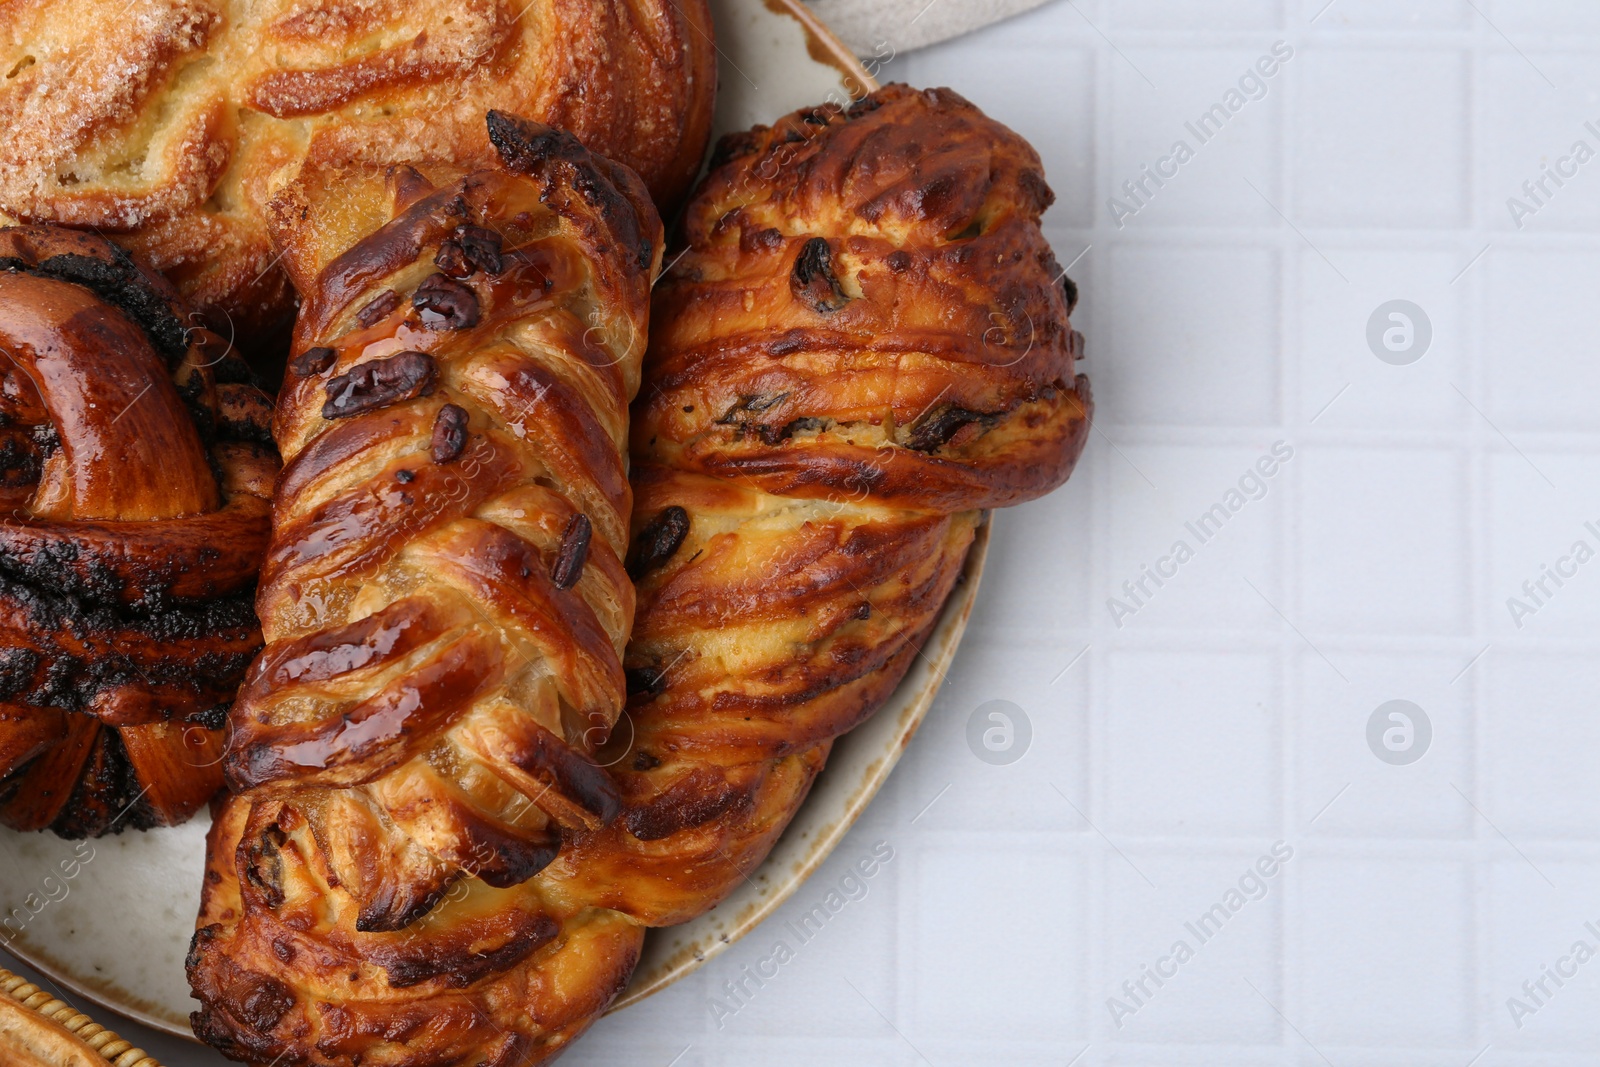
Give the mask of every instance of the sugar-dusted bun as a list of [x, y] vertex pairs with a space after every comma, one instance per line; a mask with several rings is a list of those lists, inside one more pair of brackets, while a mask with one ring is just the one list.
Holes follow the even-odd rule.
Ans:
[[491, 160], [483, 115], [495, 108], [568, 128], [590, 148], [633, 168], [668, 211], [685, 195], [704, 154], [712, 117], [716, 62], [707, 0], [42, 0], [7, 0], [0, 22], [0, 220], [53, 221], [107, 233], [173, 279], [188, 300], [245, 343], [292, 307], [292, 291], [273, 257], [264, 209], [273, 192], [305, 162], [320, 168], [433, 159], [471, 165]]

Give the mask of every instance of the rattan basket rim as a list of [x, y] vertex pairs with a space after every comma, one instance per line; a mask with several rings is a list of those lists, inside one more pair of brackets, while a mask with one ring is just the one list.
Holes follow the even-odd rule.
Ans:
[[79, 1041], [114, 1067], [163, 1067], [155, 1058], [44, 989], [7, 969], [0, 967], [0, 992], [40, 1016], [64, 1028]]

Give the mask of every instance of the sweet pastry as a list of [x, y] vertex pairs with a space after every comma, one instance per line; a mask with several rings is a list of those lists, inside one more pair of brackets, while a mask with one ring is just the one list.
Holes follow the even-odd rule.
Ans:
[[[1086, 439], [1091, 400], [1068, 317], [1075, 297], [1038, 229], [1051, 196], [1032, 148], [953, 93], [889, 87], [850, 109], [813, 108], [727, 141], [686, 215], [687, 252], [656, 292], [646, 379], [633, 419], [634, 531], [624, 560], [618, 458], [590, 485], [598, 444], [549, 449], [566, 432], [554, 414], [601, 419], [616, 444], [652, 242], [606, 230], [637, 218], [612, 191], [620, 177], [552, 133], [497, 122], [508, 169], [454, 183], [411, 170], [350, 188], [346, 175], [307, 183], [280, 205], [292, 273], [308, 294], [276, 433], [288, 459], [261, 605], [270, 644], [233, 713], [240, 742], [228, 765], [242, 796], [226, 805], [212, 835], [203, 913], [190, 960], [197, 1034], [235, 1058], [329, 1064], [545, 1063], [626, 985], [646, 926], [681, 922], [712, 907], [765, 856], [825, 761], [833, 739], [871, 714], [899, 682], [957, 578], [982, 511], [1037, 497], [1065, 480]], [[544, 696], [544, 686], [575, 685], [570, 631], [587, 603], [603, 635], [620, 642], [631, 611], [624, 563], [643, 598], [626, 659], [592, 669], [610, 688]], [[502, 644], [526, 633], [466, 568], [519, 559], [505, 582], [574, 609], [542, 612], [544, 636], [509, 675]], [[466, 645], [476, 668], [439, 699], [421, 690], [426, 671]], [[449, 456], [482, 450], [482, 468], [448, 493], [434, 453], [442, 436]], [[538, 264], [536, 285], [500, 282], [514, 248]], [[582, 227], [544, 221], [538, 200], [575, 208]], [[627, 286], [585, 291], [583, 261]], [[396, 219], [335, 258], [346, 237], [398, 212]], [[566, 545], [585, 528], [589, 563], [574, 570]], [[609, 728], [623, 677], [632, 693], [627, 721]], [[605, 387], [575, 384], [600, 368], [615, 375]], [[602, 349], [583, 346], [584, 308]], [[388, 370], [401, 348], [425, 363]], [[571, 373], [527, 377], [518, 363]], [[395, 402], [365, 407], [373, 389]]]
[[624, 804], [616, 823], [563, 853], [559, 869], [635, 919], [652, 926], [685, 922], [716, 904], [761, 862], [801, 802], [836, 738], [875, 712], [909, 668], [958, 577], [982, 511], [1032, 500], [1064, 482], [1086, 442], [1092, 405], [1087, 378], [1074, 372], [1083, 342], [1068, 320], [1077, 296], [1040, 231], [1040, 217], [1052, 200], [1038, 155], [1023, 139], [951, 91], [891, 85], [850, 106], [809, 109], [723, 141], [683, 220], [687, 251], [656, 289], [646, 375], [633, 420], [634, 537], [627, 565], [638, 586], [639, 611], [626, 658], [632, 700], [606, 752]]
[[306, 172], [273, 203], [276, 233], [303, 301], [273, 431], [286, 459], [258, 604], [267, 643], [234, 705], [227, 777], [238, 795], [223, 804], [211, 833], [200, 923], [189, 959], [196, 1034], [229, 1056], [252, 1061], [344, 1065], [539, 1063], [581, 1031], [624, 985], [641, 945], [638, 925], [537, 878], [570, 836], [603, 828], [619, 810], [614, 784], [592, 760], [626, 701], [622, 657], [635, 601], [623, 564], [631, 497], [624, 464], [629, 401], [638, 387], [652, 280], [661, 263], [661, 226], [641, 181], [627, 168], [591, 154], [568, 133], [494, 112], [486, 126], [500, 163], [472, 174], [450, 165]]
[[198, 326], [164, 281], [139, 269], [125, 253], [100, 237], [43, 225], [0, 229], [0, 711], [0, 821], [19, 830], [49, 829], [73, 837], [183, 822], [221, 787], [224, 716], [236, 686], [262, 641], [250, 604], [269, 529], [268, 501], [278, 465], [268, 437], [269, 400], [249, 382], [249, 369], [218, 338]]
[[657, 201], [670, 209], [686, 193], [703, 156], [712, 117], [716, 62], [707, 0], [266, 0], [260, 4], [231, 0], [4, 0], [0, 10], [0, 219], [57, 222], [104, 232], [169, 275], [190, 302], [245, 344], [291, 307], [293, 294], [273, 259], [264, 208], [278, 183], [305, 162], [317, 167], [430, 159], [465, 162], [490, 158], [482, 116], [495, 107], [571, 129], [587, 146], [638, 170]]

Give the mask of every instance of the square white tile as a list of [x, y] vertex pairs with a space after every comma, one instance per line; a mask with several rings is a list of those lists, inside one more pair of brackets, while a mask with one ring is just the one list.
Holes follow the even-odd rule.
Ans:
[[1201, 426], [1276, 424], [1281, 409], [1278, 383], [1280, 260], [1274, 250], [1248, 246], [1193, 247], [1121, 242], [1110, 249], [1109, 293], [1100, 299], [1111, 299], [1109, 335], [1099, 341], [1097, 392], [1102, 420], [1110, 426], [1124, 423]]
[[1299, 617], [1289, 617], [1313, 642], [1336, 633], [1462, 634], [1470, 629], [1468, 587], [1467, 479], [1463, 456], [1445, 450], [1306, 447], [1293, 468], [1300, 494], [1298, 555]]
[[1107, 738], [1107, 809], [1105, 830], [1108, 834], [1260, 836], [1276, 831], [1280, 816], [1280, 727], [1283, 703], [1279, 662], [1272, 653], [1237, 650], [1179, 651], [1170, 647], [1159, 650], [1114, 650], [1104, 724]]
[[1290, 68], [1297, 94], [1293, 117], [1295, 210], [1289, 213], [1301, 227], [1380, 227], [1409, 229], [1453, 227], [1466, 222], [1470, 129], [1467, 112], [1469, 68], [1466, 56], [1460, 51], [1401, 46], [1384, 49], [1335, 48], [1320, 44], [1302, 48]]
[[1600, 748], [1600, 720], [1592, 713], [1600, 682], [1600, 665], [1593, 657], [1548, 651], [1491, 650], [1485, 661], [1485, 720], [1484, 813], [1513, 843], [1535, 839], [1574, 839], [1592, 842], [1600, 833], [1600, 777], [1594, 774], [1594, 755]]
[[971, 863], [970, 835], [950, 836], [945, 844], [922, 846], [904, 873], [902, 905], [908, 913], [899, 973], [905, 994], [899, 1024], [911, 1040], [966, 1037], [977, 1018], [987, 1030], [1020, 1040], [1048, 1040], [1065, 1047], [1083, 1035], [1085, 932], [1082, 921], [1083, 855], [1031, 843], [991, 844], [982, 863]]
[[[1305, 248], [1298, 256], [1301, 300], [1297, 303], [1299, 388], [1294, 421], [1298, 433], [1313, 427], [1328, 431], [1349, 428], [1377, 430], [1455, 430], [1478, 418], [1460, 393], [1472, 387], [1472, 360], [1462, 314], [1469, 298], [1465, 270], [1479, 269], [1492, 249], [1473, 260], [1482, 250], [1416, 251], [1395, 245], [1375, 249], [1328, 243], [1318, 252]], [[1347, 283], [1325, 276], [1324, 252], [1347, 275]]]
[[[1349, 682], [1337, 677], [1314, 652], [1303, 651], [1296, 658], [1295, 782], [1294, 831], [1302, 836], [1352, 839], [1427, 838], [1471, 839], [1475, 815], [1459, 790], [1472, 796], [1477, 731], [1474, 724], [1473, 678], [1463, 671], [1467, 657], [1358, 651], [1336, 647], [1330, 651]], [[1380, 725], [1375, 740], [1369, 729], [1375, 718]], [[1415, 708], [1391, 706], [1392, 701], [1405, 701]]]
[[1486, 924], [1490, 934], [1487, 961], [1488, 1037], [1508, 1055], [1567, 1049], [1600, 1043], [1600, 952], [1600, 864], [1557, 860], [1541, 855], [1538, 871], [1514, 857], [1495, 863], [1490, 870]]
[[1263, 836], [1258, 849], [1247, 851], [1166, 852], [1134, 847], [1131, 855], [1157, 879], [1158, 891], [1133, 891], [1116, 895], [1111, 902], [1110, 923], [1103, 935], [1106, 948], [1103, 973], [1092, 1000], [1100, 1036], [1111, 1041], [1173, 1044], [1275, 1044], [1282, 1026], [1268, 1001], [1281, 1004], [1280, 975], [1275, 967], [1261, 965], [1281, 954], [1280, 931], [1284, 880], [1294, 858], [1285, 865], [1271, 852], [1272, 841]]
[[1588, 398], [1600, 387], [1600, 360], [1595, 359], [1596, 341], [1592, 328], [1592, 304], [1577, 295], [1600, 288], [1600, 250], [1563, 247], [1507, 249], [1493, 253], [1486, 270], [1485, 376], [1488, 392], [1484, 406], [1489, 417], [1507, 434], [1531, 430], [1592, 431], [1594, 410]]
[[1125, 444], [1121, 450], [1128, 463], [1114, 466], [1110, 504], [1109, 569], [1103, 588], [1095, 590], [1096, 623], [1110, 622], [1117, 631], [1171, 627], [1195, 630], [1270, 628], [1277, 621], [1271, 605], [1283, 603], [1280, 534], [1289, 474], [1296, 452], [1287, 440], [1263, 433], [1252, 447], [1208, 447]]
[[1275, 55], [1271, 35], [1261, 34], [1259, 46], [1248, 49], [1156, 49], [1127, 51], [1128, 62], [1112, 67], [1111, 185], [1099, 211], [1117, 229], [1139, 234], [1152, 226], [1267, 226], [1278, 220], [1272, 205], [1283, 202], [1278, 148], [1292, 48], [1283, 45]]
[[[892, 780], [905, 787], [894, 794], [898, 809], [892, 835], [900, 827], [933, 840], [952, 831], [982, 832], [998, 827], [1072, 835], [1091, 833], [1057, 792], [1060, 788], [1075, 804], [1088, 783], [1087, 717], [1089, 682], [1095, 661], [1086, 640], [1068, 653], [1054, 638], [1038, 635], [978, 635], [970, 645], [964, 643], [929, 716]], [[984, 748], [984, 733], [993, 730], [993, 750], [1003, 759], [987, 763], [973, 747]]]
[[1289, 875], [1296, 880], [1297, 909], [1292, 919], [1299, 948], [1293, 1021], [1312, 1044], [1378, 1046], [1400, 1049], [1441, 1044], [1468, 1045], [1475, 1033], [1475, 948], [1471, 933], [1475, 919], [1470, 867], [1460, 863], [1389, 856], [1377, 859], [1317, 855], [1308, 847]]
[[1488, 555], [1486, 605], [1493, 635], [1505, 638], [1586, 640], [1596, 633], [1600, 622], [1600, 465], [1586, 452], [1553, 452], [1533, 450], [1521, 455], [1501, 450], [1488, 459]]

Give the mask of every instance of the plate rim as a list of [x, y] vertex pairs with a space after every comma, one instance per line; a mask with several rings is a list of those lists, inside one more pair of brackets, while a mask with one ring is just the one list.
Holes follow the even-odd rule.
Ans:
[[[763, 4], [772, 12], [794, 18], [808, 37], [808, 54], [814, 59], [832, 66], [848, 79], [854, 78], [864, 89], [863, 95], [880, 87], [878, 82], [855, 54], [827, 24], [801, 0], [762, 0]], [[847, 90], [851, 88], [847, 80], [845, 86]]]

